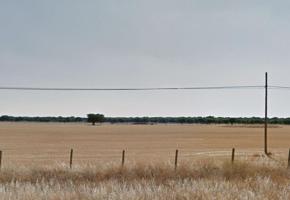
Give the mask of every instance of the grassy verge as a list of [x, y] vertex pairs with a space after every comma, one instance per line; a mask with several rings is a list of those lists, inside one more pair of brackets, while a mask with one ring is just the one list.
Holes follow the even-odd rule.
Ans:
[[94, 166], [86, 165], [78, 166], [71, 170], [60, 166], [37, 168], [6, 168], [1, 171], [0, 176], [0, 199], [51, 199], [53, 200], [68, 199], [142, 199], [146, 200], [153, 199], [232, 199], [290, 199], [290, 173], [285, 167], [280, 164], [264, 162], [255, 162], [251, 163], [245, 161], [232, 164], [228, 162], [202, 161], [191, 163], [189, 162], [181, 163], [175, 172], [172, 165], [168, 163], [163, 163], [147, 165], [136, 163], [124, 168], [113, 164], [104, 166]]

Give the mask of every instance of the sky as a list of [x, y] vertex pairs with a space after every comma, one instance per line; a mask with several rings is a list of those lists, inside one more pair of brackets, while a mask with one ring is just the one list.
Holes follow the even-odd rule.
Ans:
[[[126, 87], [174, 87], [244, 85], [264, 85], [264, 72], [269, 72], [269, 84], [290, 86], [290, 2], [285, 0], [272, 1], [258, 0], [136, 0], [48, 0], [0, 0], [0, 86], [43, 87], [119, 88]], [[240, 90], [196, 91], [100, 91], [0, 91], [0, 115], [35, 116], [84, 116], [88, 113], [102, 113], [108, 116], [242, 116], [264, 116], [264, 91], [256, 89], [238, 89]], [[269, 90], [269, 116], [290, 117], [290, 90]]]

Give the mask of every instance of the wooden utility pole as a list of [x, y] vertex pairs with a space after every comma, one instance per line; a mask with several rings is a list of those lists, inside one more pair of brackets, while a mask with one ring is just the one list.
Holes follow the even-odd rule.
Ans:
[[267, 136], [268, 120], [268, 74], [266, 71], [265, 76], [265, 119], [264, 134], [264, 151], [266, 155], [268, 155], [267, 142]]

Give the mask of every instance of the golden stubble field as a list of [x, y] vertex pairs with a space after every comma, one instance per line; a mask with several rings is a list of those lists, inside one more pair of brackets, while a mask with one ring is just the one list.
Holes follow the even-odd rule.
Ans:
[[[140, 199], [147, 200], [206, 199], [229, 200], [233, 199], [278, 200], [290, 199], [290, 173], [287, 167], [287, 156], [290, 138], [290, 126], [272, 126], [269, 130], [269, 149], [273, 154], [272, 158], [262, 156], [263, 146], [263, 127], [259, 125], [228, 126], [218, 125], [116, 125], [104, 124], [100, 126], [93, 126], [83, 123], [78, 124], [50, 123], [0, 123], [0, 148], [3, 152], [2, 168], [0, 174], [0, 200], [12, 199], [31, 200], [41, 199], [50, 200], [62, 200], [73, 199], [90, 200], [95, 199], [130, 200]], [[174, 154], [176, 149], [181, 150], [178, 165], [175, 171], [174, 164]], [[73, 169], [69, 169], [69, 156], [70, 148], [74, 149]], [[231, 147], [236, 147], [237, 156], [234, 163], [230, 162]], [[121, 168], [121, 153], [124, 148], [126, 152], [126, 159], [125, 166]]]
[[[230, 157], [232, 147], [236, 148], [237, 158], [256, 155], [262, 153], [263, 149], [263, 127], [259, 125], [249, 126], [199, 125], [180, 125], [176, 124], [162, 125], [129, 125], [119, 124], [115, 125], [105, 124], [98, 126], [94, 126], [84, 123], [34, 123], [0, 123], [0, 148], [3, 152], [3, 166], [6, 163], [12, 164], [37, 165], [44, 165], [54, 163], [68, 163], [70, 149], [74, 148], [74, 163], [82, 164], [88, 162], [119, 162], [121, 159], [121, 153], [124, 148], [126, 151], [126, 161], [143, 161], [147, 162], [162, 161], [170, 161], [174, 159], [175, 149], [179, 149], [180, 155], [179, 160], [197, 159], [211, 157], [217, 158], [222, 157]], [[269, 149], [276, 156], [280, 158], [286, 159], [288, 150], [290, 146], [290, 126], [274, 126], [269, 128]]]

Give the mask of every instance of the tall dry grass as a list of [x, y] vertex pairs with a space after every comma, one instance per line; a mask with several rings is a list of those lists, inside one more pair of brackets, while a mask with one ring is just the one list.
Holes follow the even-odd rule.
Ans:
[[19, 199], [23, 200], [38, 199], [49, 199], [53, 200], [70, 199], [82, 199], [86, 200], [99, 199], [140, 199], [144, 200], [159, 199], [246, 199], [290, 199], [290, 173], [285, 167], [285, 163], [280, 163], [263, 159], [253, 162], [245, 161], [232, 163], [207, 160], [180, 163], [176, 172], [172, 163], [147, 164], [137, 163], [131, 163], [124, 168], [114, 163], [99, 166], [89, 165], [80, 165], [76, 166], [71, 170], [61, 165], [44, 167], [37, 167], [29, 168], [20, 166], [16, 168], [11, 166], [3, 169], [0, 174], [0, 199]]

